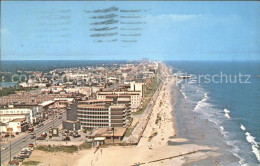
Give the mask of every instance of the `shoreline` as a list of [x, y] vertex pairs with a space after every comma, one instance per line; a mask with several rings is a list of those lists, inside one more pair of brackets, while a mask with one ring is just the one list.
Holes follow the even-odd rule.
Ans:
[[179, 111], [175, 113], [175, 118], [177, 126], [177, 131], [181, 127], [182, 129], [178, 136], [184, 138], [188, 139], [190, 143], [196, 144], [204, 146], [208, 146], [218, 148], [214, 151], [220, 155], [217, 156], [209, 157], [205, 159], [194, 161], [188, 159], [184, 165], [194, 164], [197, 165], [209, 165], [213, 163], [220, 165], [238, 164], [239, 158], [230, 151], [232, 150], [231, 146], [226, 143], [222, 134], [212, 121], [203, 116], [202, 112], [191, 111], [194, 109], [192, 104], [186, 101], [187, 96], [183, 95], [179, 86], [175, 86], [175, 93], [178, 93], [176, 99], [175, 106]]
[[[80, 151], [72, 155], [62, 153], [64, 158], [67, 158], [66, 163], [73, 166], [92, 165], [112, 165], [114, 166], [143, 164], [148, 165], [173, 165], [184, 165], [188, 160], [193, 161], [202, 160], [209, 157], [221, 155], [216, 152], [217, 148], [193, 143], [186, 139], [179, 137], [177, 129], [177, 124], [175, 111], [176, 98], [171, 94], [175, 93], [174, 84], [176, 80], [171, 76], [170, 68], [162, 63], [162, 69], [161, 73], [165, 78], [162, 83], [162, 87], [159, 92], [157, 99], [154, 103], [150, 117], [140, 139], [139, 143], [137, 145], [129, 146], [107, 146], [101, 147], [97, 150], [93, 149]], [[58, 165], [57, 163], [64, 163], [60, 166], [66, 165], [63, 160], [55, 157], [58, 153], [44, 153], [40, 151], [35, 151], [30, 159], [31, 160], [41, 161], [40, 162], [39, 166], [47, 165], [46, 163]], [[154, 132], [158, 133], [150, 139], [148, 139]]]
[[[113, 146], [99, 149], [96, 154], [87, 154], [79, 160], [76, 165], [81, 166], [81, 165], [91, 163], [91, 165], [132, 165], [136, 164], [155, 165], [172, 165], [173, 162], [175, 166], [176, 165], [181, 165], [185, 164], [186, 156], [192, 157], [192, 160], [198, 160], [207, 158], [209, 156], [219, 156], [219, 154], [215, 152], [216, 148], [214, 147], [205, 146], [194, 144], [190, 144], [188, 140], [180, 137], [176, 135], [177, 131], [174, 106], [176, 100], [172, 96], [174, 89], [173, 87], [176, 80], [171, 80], [171, 73], [169, 73], [169, 67], [163, 64], [164, 68], [161, 74], [166, 76], [167, 79], [163, 83], [161, 90], [157, 99], [155, 103], [149, 120], [138, 145], [134, 146], [125, 146], [127, 147]], [[159, 133], [148, 142], [148, 138], [153, 132]], [[160, 114], [161, 118], [161, 122], [156, 123], [157, 115]], [[170, 145], [171, 142], [175, 143], [177, 145]]]

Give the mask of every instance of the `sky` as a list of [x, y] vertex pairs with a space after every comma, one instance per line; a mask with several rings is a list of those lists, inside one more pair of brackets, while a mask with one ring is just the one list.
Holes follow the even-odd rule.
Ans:
[[142, 58], [148, 58], [154, 60], [260, 60], [260, 3], [256, 1], [226, 1], [222, 2], [214, 1], [144, 1], [124, 1], [118, 2], [100, 1], [96, 2], [90, 1], [29, 1], [25, 2], [11, 1], [1, 1], [1, 55], [2, 60], [138, 60]]

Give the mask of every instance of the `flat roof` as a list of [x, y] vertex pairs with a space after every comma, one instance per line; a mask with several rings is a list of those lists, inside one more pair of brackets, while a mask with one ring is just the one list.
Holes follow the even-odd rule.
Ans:
[[16, 110], [32, 110], [28, 108], [17, 108], [13, 107], [10, 107], [6, 108], [0, 108], [0, 111], [6, 110], [4, 111], [13, 110], [11, 111]]
[[87, 136], [91, 137], [112, 137], [112, 136], [116, 137], [120, 137], [124, 136], [126, 129], [127, 128], [121, 127], [114, 127], [114, 133], [112, 129], [113, 128], [100, 128], [96, 129], [92, 132], [93, 133]]
[[5, 116], [6, 117], [10, 116], [8, 117], [12, 116], [23, 115], [28, 115], [30, 113], [23, 113], [19, 114], [0, 114], [1, 117]]
[[25, 120], [24, 118], [18, 118], [13, 120], [12, 120], [8, 123], [13, 122], [21, 122]]
[[106, 108], [108, 107], [97, 105], [89, 105], [83, 104], [85, 105], [78, 105], [78, 108], [103, 108], [101, 109]]
[[131, 101], [130, 98], [119, 98], [116, 100], [121, 101]]
[[54, 101], [65, 100], [69, 101], [70, 102], [74, 101], [74, 98], [54, 98]]
[[105, 99], [95, 99], [91, 100], [81, 101], [78, 103], [85, 103], [98, 102], [102, 102], [111, 101], [112, 103], [113, 99], [108, 98], [110, 99], [107, 98]]
[[95, 140], [93, 141], [103, 141], [107, 138], [103, 137], [97, 137], [93, 139]]
[[140, 91], [101, 91], [96, 93], [100, 94], [134, 94], [142, 92]]
[[56, 101], [51, 100], [50, 101], [46, 101], [42, 103], [38, 104], [44, 107], [45, 106], [47, 106], [52, 104]]

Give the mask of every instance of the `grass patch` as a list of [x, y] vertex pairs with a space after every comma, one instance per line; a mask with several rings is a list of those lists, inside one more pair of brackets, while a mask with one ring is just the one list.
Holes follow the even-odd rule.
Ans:
[[90, 149], [92, 148], [92, 143], [86, 142], [80, 145], [79, 146], [79, 150]]
[[133, 131], [136, 126], [137, 126], [138, 122], [132, 127], [129, 127], [127, 128], [125, 133], [125, 137], [129, 137]]
[[41, 146], [37, 146], [36, 149], [39, 150], [47, 152], [52, 152], [50, 153], [57, 152], [62, 152], [69, 153], [73, 153], [78, 151], [78, 146], [73, 145], [71, 146], [54, 146], [40, 145]]
[[74, 145], [68, 146], [53, 146], [41, 145], [36, 147], [37, 150], [41, 150], [42, 151], [54, 153], [54, 152], [58, 152], [73, 153], [77, 152], [79, 150], [90, 149], [92, 148], [92, 144], [87, 142], [84, 143], [78, 146]]
[[27, 161], [22, 163], [24, 164], [22, 165], [37, 165], [42, 162], [36, 161]]

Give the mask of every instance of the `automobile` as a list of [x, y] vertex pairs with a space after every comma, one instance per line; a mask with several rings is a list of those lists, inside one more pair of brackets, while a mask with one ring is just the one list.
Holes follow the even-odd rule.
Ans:
[[15, 158], [22, 160], [26, 159], [25, 158], [25, 156], [23, 155], [19, 155]]
[[23, 138], [22, 142], [26, 142], [28, 140], [25, 138]]
[[[28, 156], [32, 153], [29, 151], [21, 151], [21, 154], [24, 155], [28, 155]], [[28, 158], [27, 156], [26, 158]]]
[[41, 137], [47, 137], [47, 133], [45, 132], [44, 131], [41, 135]]
[[30, 137], [32, 138], [30, 139], [35, 139], [37, 137], [34, 135]]
[[14, 138], [15, 136], [16, 135], [11, 135], [11, 138]]
[[73, 137], [73, 138], [77, 138], [82, 136], [78, 134], [74, 134]]
[[29, 158], [31, 156], [27, 154], [24, 154], [19, 157], [23, 157], [25, 160], [25, 158]]
[[45, 140], [45, 137], [37, 137], [36, 140]]
[[19, 132], [16, 132], [16, 135], [19, 135]]
[[17, 160], [11, 160], [13, 161], [9, 161], [8, 164], [11, 165], [19, 165], [19, 161]]
[[30, 147], [34, 147], [34, 144], [31, 143], [27, 146]]
[[32, 128], [31, 126], [28, 130], [28, 132], [33, 132], [34, 130], [33, 126]]
[[62, 140], [65, 141], [70, 141], [70, 137], [66, 137]]
[[59, 119], [62, 119], [62, 116], [59, 116]]

